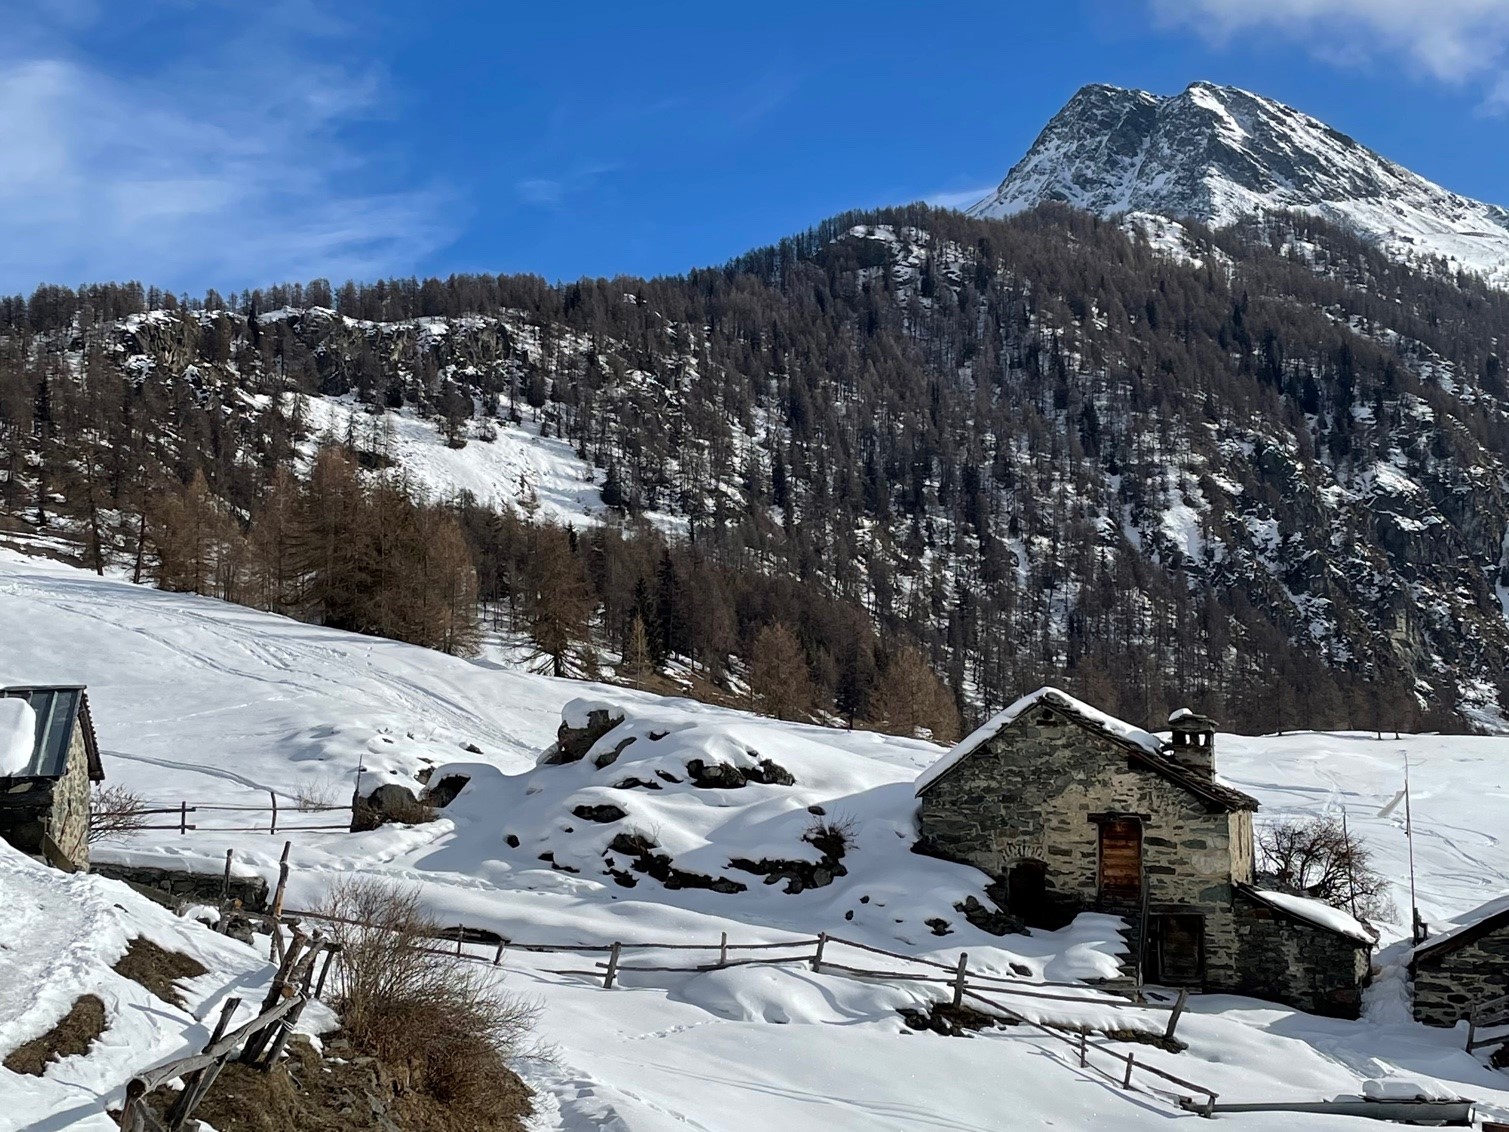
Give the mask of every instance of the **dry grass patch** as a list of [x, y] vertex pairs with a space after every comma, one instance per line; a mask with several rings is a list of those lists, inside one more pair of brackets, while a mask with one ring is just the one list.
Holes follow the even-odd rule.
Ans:
[[136, 937], [130, 941], [126, 954], [114, 965], [115, 972], [136, 982], [160, 999], [182, 1008], [185, 1004], [177, 983], [182, 980], [198, 977], [207, 973], [207, 968], [188, 955], [166, 949], [144, 937]]
[[106, 1012], [103, 1002], [97, 996], [90, 994], [79, 997], [60, 1022], [45, 1034], [17, 1048], [3, 1062], [4, 1068], [16, 1073], [41, 1077], [50, 1061], [85, 1053], [106, 1028]]
[[322, 911], [336, 919], [331, 932], [340, 947], [333, 986], [345, 1033], [355, 1050], [376, 1057], [399, 1091], [435, 1104], [449, 1122], [426, 1125], [437, 1128], [514, 1128], [530, 1110], [529, 1090], [507, 1064], [528, 1041], [539, 1007], [500, 990], [496, 971], [436, 949], [442, 930], [420, 910], [417, 890], [354, 878], [334, 890]]

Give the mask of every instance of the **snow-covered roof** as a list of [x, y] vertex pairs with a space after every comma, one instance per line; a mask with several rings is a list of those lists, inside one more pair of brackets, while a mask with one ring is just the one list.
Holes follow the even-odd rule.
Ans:
[[960, 761], [1029, 709], [1045, 703], [1076, 718], [1081, 722], [1124, 742], [1139, 747], [1151, 755], [1158, 755], [1163, 749], [1163, 742], [1153, 734], [1099, 710], [1050, 685], [1022, 697], [993, 717], [959, 743], [918, 777], [915, 788], [919, 794], [949, 771]]
[[0, 778], [25, 774], [31, 762], [35, 746], [36, 716], [31, 706], [26, 700], [18, 698], [0, 698]]
[[1376, 943], [1376, 933], [1345, 911], [1312, 898], [1248, 886], [1240, 886], [1243, 892], [1257, 900], [1301, 920], [1369, 945]]
[[99, 782], [104, 776], [85, 689], [82, 685], [0, 686], [0, 731], [0, 777], [36, 777], [55, 778], [64, 774], [75, 733], [81, 731], [90, 780]]
[[1509, 926], [1509, 894], [1487, 902], [1456, 918], [1452, 928], [1425, 941], [1415, 948], [1412, 954], [1413, 961], [1448, 952], [1502, 926]]

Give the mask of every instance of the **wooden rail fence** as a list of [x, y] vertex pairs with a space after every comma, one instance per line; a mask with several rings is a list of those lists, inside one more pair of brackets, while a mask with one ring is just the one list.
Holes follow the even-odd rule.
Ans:
[[[133, 826], [134, 830], [175, 830], [182, 834], [193, 832], [263, 832], [274, 835], [280, 832], [349, 832], [349, 824], [280, 824], [280, 815], [284, 815], [291, 809], [296, 813], [306, 814], [351, 811], [352, 805], [343, 805], [290, 802], [285, 798], [281, 806], [276, 792], [268, 791], [269, 805], [241, 805], [182, 801], [173, 805], [160, 804], [148, 806], [134, 812], [142, 816], [175, 815], [179, 820], [171, 823], [149, 823]], [[223, 825], [205, 826], [189, 820], [189, 815], [202, 812], [270, 813], [269, 821], [264, 825]]]
[[[830, 972], [848, 977], [946, 984], [957, 1008], [970, 1000], [1073, 1049], [1080, 1067], [1126, 1090], [1134, 1090], [1141, 1076], [1145, 1092], [1158, 1092], [1144, 1083], [1149, 1076], [1206, 1098], [1198, 1104], [1190, 1094], [1175, 1095], [1176, 1102], [1204, 1116], [1212, 1116], [1218, 1093], [1172, 1074], [1089, 1036], [1090, 1027], [1068, 1022], [1040, 1022], [1002, 1002], [1001, 998], [1029, 999], [1169, 1014], [1161, 1038], [1172, 1043], [1188, 999], [1183, 989], [1173, 1003], [1147, 1002], [1138, 990], [1138, 1001], [1080, 983], [1037, 981], [970, 970], [966, 951], [951, 963], [909, 955], [827, 933], [778, 941], [732, 942], [724, 931], [716, 944], [652, 941], [594, 944], [515, 941], [490, 930], [459, 924], [439, 930], [430, 952], [500, 966], [508, 950], [542, 954], [605, 955], [588, 969], [551, 969], [549, 973], [600, 979], [605, 990], [614, 988], [623, 972], [703, 972], [757, 964], [805, 964], [817, 973]], [[316, 931], [311, 948], [301, 926], [306, 922], [371, 927], [380, 926], [309, 910], [288, 910], [282, 905], [289, 877], [290, 842], [285, 841], [273, 903], [268, 914], [249, 913], [269, 926], [271, 957], [279, 960], [279, 974], [260, 1017], [247, 1025], [267, 1027], [279, 987], [292, 988], [302, 980], [301, 1003], [310, 995], [315, 954], [323, 949], [327, 956], [312, 994], [321, 993], [335, 949]], [[213, 1049], [223, 1065], [228, 1038], [218, 1037], [228, 1014], [204, 1053], [134, 1079], [127, 1093], [127, 1108], [151, 1087], [188, 1072], [197, 1074], [192, 1085], [186, 1077], [183, 1100], [192, 1107], [209, 1087], [198, 1074]], [[281, 1051], [301, 1006], [288, 1010], [292, 1014], [275, 1039], [256, 1039], [253, 1059], [269, 1067]], [[829, 948], [845, 948], [882, 957], [915, 969], [884, 969], [834, 961]], [[716, 953], [707, 962], [624, 962], [627, 951]], [[1091, 1060], [1091, 1052], [1113, 1060], [1115, 1073]], [[157, 1132], [151, 1125], [127, 1125], [127, 1132]], [[480, 944], [492, 948], [490, 957], [467, 949]], [[292, 926], [292, 941], [284, 946], [284, 925]], [[245, 1038], [247, 1026], [230, 1037]], [[205, 1073], [212, 1084], [216, 1068]], [[918, 967], [942, 974], [918, 973]], [[1509, 1006], [1509, 997], [1494, 1005]]]
[[[732, 943], [724, 932], [717, 943], [653, 942], [615, 942], [607, 944], [561, 944], [515, 941], [485, 930], [457, 924], [434, 937], [445, 944], [430, 951], [499, 966], [509, 950], [545, 954], [592, 954], [606, 956], [587, 968], [548, 969], [548, 973], [600, 979], [605, 990], [614, 988], [623, 972], [675, 972], [698, 973], [747, 965], [801, 963], [818, 972], [831, 972], [851, 977], [947, 984], [951, 988], [953, 1005], [960, 1006], [969, 1000], [1068, 1047], [1081, 1068], [1124, 1090], [1169, 1094], [1177, 1104], [1210, 1118], [1219, 1095], [1216, 1091], [1173, 1074], [1103, 1042], [1090, 1039], [1088, 1029], [1036, 1021], [999, 999], [1024, 998], [1169, 1014], [1161, 1036], [1171, 1042], [1187, 1004], [1187, 991], [1181, 990], [1173, 1003], [1137, 1002], [1105, 992], [1098, 996], [1044, 992], [1036, 988], [1096, 990], [1083, 984], [1016, 979], [969, 970], [967, 951], [952, 964], [904, 954], [829, 934], [778, 941]], [[948, 973], [943, 976], [857, 966], [833, 961], [831, 948], [849, 948]], [[624, 962], [629, 951], [717, 953], [706, 962], [662, 963]], [[353, 924], [357, 922], [308, 911], [285, 911], [285, 920]], [[1150, 1078], [1186, 1090], [1179, 1094], [1148, 1084]], [[465, 948], [488, 943], [493, 949], [490, 957]], [[743, 952], [777, 952], [781, 954], [734, 957]], [[1095, 1056], [1112, 1062], [1112, 1070], [1095, 1060]]]

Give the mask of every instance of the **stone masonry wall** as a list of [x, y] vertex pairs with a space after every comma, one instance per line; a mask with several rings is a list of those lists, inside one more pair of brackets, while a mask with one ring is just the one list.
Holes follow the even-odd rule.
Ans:
[[[92, 870], [99, 875], [122, 881], [140, 889], [150, 889], [186, 903], [219, 904], [224, 883], [223, 874], [190, 872], [185, 870], [148, 866], [133, 866], [100, 861]], [[263, 877], [231, 875], [228, 895], [248, 910], [262, 912], [268, 910], [269, 884]]]
[[1235, 902], [1235, 926], [1238, 942], [1238, 979], [1223, 989], [1287, 1003], [1307, 1011], [1332, 1017], [1355, 1018], [1359, 1016], [1363, 989], [1370, 979], [1371, 948], [1332, 931], [1290, 917], [1245, 895]]
[[1124, 813], [1144, 815], [1143, 856], [1150, 912], [1181, 911], [1205, 915], [1205, 955], [1208, 986], [1230, 986], [1237, 980], [1239, 963], [1233, 911], [1233, 880], [1251, 880], [1251, 817], [1218, 810], [1151, 770], [1131, 768], [1126, 749], [1044, 704], [1023, 713], [929, 787], [921, 798], [920, 826], [924, 842], [935, 853], [971, 864], [1002, 880], [1015, 862], [1029, 857], [1046, 861], [1049, 896], [1069, 909], [1093, 908], [1097, 899], [1099, 830], [1091, 814]]
[[1468, 1016], [1475, 1004], [1509, 994], [1509, 924], [1451, 952], [1416, 962], [1413, 973], [1414, 1015], [1417, 1021], [1431, 1025], [1450, 1026]]
[[51, 814], [48, 823], [48, 832], [67, 858], [82, 870], [89, 864], [88, 839], [90, 816], [91, 785], [88, 774], [88, 761], [83, 732], [83, 725], [81, 720], [74, 728], [66, 763], [65, 772], [53, 786]]

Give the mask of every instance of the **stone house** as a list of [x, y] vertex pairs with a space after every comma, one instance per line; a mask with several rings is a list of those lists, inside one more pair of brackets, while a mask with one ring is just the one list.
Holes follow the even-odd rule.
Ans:
[[18, 742], [15, 761], [0, 766], [0, 837], [19, 849], [70, 870], [87, 869], [91, 784], [103, 780], [103, 770], [86, 692], [83, 686], [42, 686], [0, 688], [0, 700], [22, 700], [28, 706], [4, 713], [4, 718], [32, 731], [29, 753], [22, 734], [8, 737]]
[[1349, 916], [1311, 899], [1263, 890], [1255, 884], [1253, 821], [1258, 801], [1221, 781], [1214, 770], [1214, 722], [1184, 709], [1171, 717], [1169, 741], [1101, 712], [1055, 688], [1044, 688], [1018, 701], [972, 734], [916, 780], [923, 850], [980, 868], [994, 879], [990, 891], [999, 904], [1030, 927], [1058, 928], [1083, 910], [1116, 914], [1128, 922], [1129, 974], [1140, 981], [1268, 997], [1320, 1013], [1356, 1016], [1370, 969], [1372, 934]]
[[1413, 1012], [1416, 1020], [1425, 1024], [1449, 1027], [1470, 1016], [1474, 1008], [1509, 995], [1509, 898], [1498, 898], [1463, 917], [1455, 929], [1416, 946], [1409, 965], [1413, 986]]

